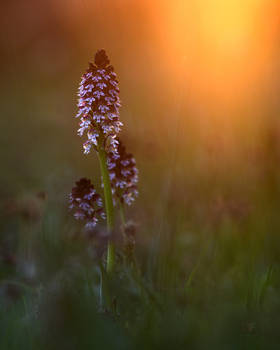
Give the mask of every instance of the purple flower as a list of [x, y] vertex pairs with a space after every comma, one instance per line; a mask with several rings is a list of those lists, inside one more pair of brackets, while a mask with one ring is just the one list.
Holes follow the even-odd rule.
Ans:
[[87, 132], [88, 139], [83, 146], [85, 155], [89, 153], [92, 146], [95, 150], [100, 141], [104, 141], [104, 146], [109, 147], [111, 152], [116, 152], [116, 148], [117, 144], [114, 140], [117, 135], [120, 131], [122, 124], [119, 120], [119, 107], [121, 106], [119, 96], [119, 90], [117, 77], [113, 67], [110, 62], [104, 49], [97, 51], [95, 57], [94, 64], [89, 63], [89, 67], [86, 72], [82, 77], [78, 92], [79, 99], [78, 102], [78, 111], [76, 117], [80, 119], [78, 134], [80, 136]]
[[105, 214], [103, 209], [101, 196], [97, 193], [92, 184], [90, 180], [85, 178], [81, 178], [80, 180], [76, 182], [76, 186], [72, 188], [72, 191], [69, 196], [69, 208], [74, 211], [74, 215], [75, 219], [80, 220], [86, 221], [86, 228], [90, 228], [95, 226], [98, 221], [98, 218], [105, 218]]
[[138, 180], [138, 171], [135, 160], [132, 154], [126, 152], [126, 148], [119, 139], [115, 139], [118, 142], [117, 147], [117, 155], [115, 152], [111, 152], [108, 154], [107, 163], [110, 177], [112, 192], [115, 198], [119, 200], [121, 203], [125, 203], [129, 205], [134, 201], [138, 194], [138, 190], [137, 186]]

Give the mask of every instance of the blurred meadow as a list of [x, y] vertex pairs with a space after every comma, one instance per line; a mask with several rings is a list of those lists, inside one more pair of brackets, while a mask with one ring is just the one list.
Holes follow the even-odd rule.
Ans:
[[[280, 3], [276, 0], [140, 0], [12, 0], [0, 4], [1, 135], [0, 216], [0, 349], [188, 349], [279, 349], [280, 343], [280, 89]], [[99, 48], [105, 48], [120, 82], [122, 138], [135, 157], [139, 173], [139, 196], [125, 214], [135, 230], [135, 256], [137, 267], [124, 264], [122, 260], [123, 243], [120, 220], [117, 215], [116, 233], [120, 261], [110, 291], [115, 298], [115, 312], [102, 312], [99, 308], [99, 265], [104, 255], [103, 222], [89, 236], [68, 211], [68, 196], [75, 182], [84, 175], [100, 185], [100, 172], [95, 152], [83, 155], [82, 140], [77, 134], [78, 122], [74, 117], [77, 110], [77, 91], [81, 76]]]

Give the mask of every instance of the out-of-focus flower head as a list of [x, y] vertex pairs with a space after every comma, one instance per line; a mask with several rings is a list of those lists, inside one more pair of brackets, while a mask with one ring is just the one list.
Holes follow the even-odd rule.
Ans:
[[122, 124], [119, 119], [119, 113], [120, 103], [118, 82], [116, 74], [112, 65], [109, 65], [110, 62], [104, 49], [97, 51], [95, 57], [94, 64], [89, 63], [89, 67], [83, 76], [79, 87], [78, 96], [79, 96], [78, 105], [79, 110], [76, 117], [80, 119], [78, 135], [82, 136], [86, 131], [87, 135], [87, 140], [83, 145], [85, 154], [89, 153], [92, 147], [96, 149], [100, 137], [104, 144], [109, 142], [109, 146], [113, 153], [116, 150], [117, 144], [116, 136], [120, 131]]
[[105, 218], [105, 214], [104, 211], [101, 197], [96, 191], [90, 180], [86, 178], [82, 178], [76, 182], [76, 186], [72, 188], [72, 191], [69, 196], [69, 201], [70, 203], [69, 208], [74, 211], [74, 216], [77, 220], [81, 220], [86, 221], [86, 228], [91, 228], [95, 226], [99, 218]]
[[129, 221], [123, 226], [124, 238], [124, 243], [123, 248], [124, 254], [128, 261], [132, 261], [133, 259], [135, 244], [136, 225], [133, 221]]
[[114, 152], [109, 152], [108, 155], [107, 162], [111, 184], [112, 192], [115, 198], [119, 200], [121, 203], [125, 203], [129, 205], [134, 201], [138, 194], [137, 181], [138, 183], [138, 171], [135, 160], [132, 154], [126, 152], [126, 148], [119, 139], [117, 139], [118, 143], [117, 148], [117, 154]]

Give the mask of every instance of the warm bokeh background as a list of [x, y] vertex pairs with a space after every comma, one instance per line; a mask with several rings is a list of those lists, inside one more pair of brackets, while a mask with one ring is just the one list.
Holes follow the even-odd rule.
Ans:
[[[279, 42], [279, 2], [271, 0], [238, 0], [148, 1], [125, 0], [97, 1], [84, 0], [30, 1], [12, 1], [1, 4], [1, 86], [2, 174], [5, 191], [14, 191], [16, 186], [42, 186], [47, 178], [66, 169], [80, 172], [89, 167], [89, 161], [79, 153], [81, 140], [74, 134], [77, 124], [72, 117], [75, 113], [76, 91], [80, 76], [98, 48], [105, 47], [119, 76], [123, 103], [122, 119], [125, 124], [124, 134], [133, 151], [138, 153], [139, 164], [153, 165], [150, 171], [160, 178], [166, 175], [154, 167], [163, 162], [167, 173], [186, 168], [191, 172], [196, 166], [209, 168], [215, 159], [221, 169], [228, 162], [246, 157], [245, 166], [255, 166], [264, 143], [262, 139], [270, 128], [278, 134]], [[143, 170], [141, 183], [145, 191], [149, 185], [143, 176], [150, 176]], [[194, 163], [189, 163], [189, 154], [194, 156]]]
[[[146, 278], [160, 290], [172, 289], [180, 278], [185, 279], [193, 269], [202, 250], [206, 252], [204, 261], [206, 274], [201, 273], [201, 292], [220, 278], [222, 289], [228, 291], [234, 284], [230, 278], [235, 274], [233, 266], [241, 266], [244, 261], [258, 257], [257, 274], [266, 271], [266, 266], [280, 266], [279, 230], [280, 226], [279, 214], [280, 114], [280, 2], [275, 0], [49, 0], [11, 0], [0, 3], [0, 81], [1, 139], [0, 148], [1, 167], [0, 180], [1, 226], [0, 253], [10, 248], [14, 254], [18, 248], [15, 242], [27, 237], [26, 247], [18, 253], [31, 261], [36, 256], [29, 230], [29, 219], [35, 219], [44, 196], [36, 193], [43, 191], [47, 193], [46, 226], [53, 236], [58, 234], [65, 214], [69, 221], [64, 231], [77, 229], [67, 212], [67, 195], [76, 179], [82, 176], [88, 176], [99, 182], [99, 169], [94, 152], [88, 156], [82, 155], [82, 140], [75, 134], [79, 123], [75, 119], [78, 86], [81, 76], [98, 48], [105, 48], [119, 77], [122, 103], [121, 118], [124, 124], [122, 135], [130, 151], [134, 153], [140, 171], [139, 198], [128, 214], [137, 222], [137, 254]], [[237, 274], [246, 285], [247, 279], [245, 269], [241, 268]], [[206, 269], [214, 259], [217, 263], [210, 272]], [[21, 214], [25, 223], [17, 221]], [[245, 286], [240, 295], [248, 293]], [[280, 285], [279, 277], [275, 285]]]

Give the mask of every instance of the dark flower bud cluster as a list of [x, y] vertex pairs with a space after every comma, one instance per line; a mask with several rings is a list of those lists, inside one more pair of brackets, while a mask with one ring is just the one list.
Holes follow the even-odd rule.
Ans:
[[96, 191], [90, 180], [86, 178], [82, 178], [76, 182], [76, 186], [72, 188], [72, 192], [70, 193], [69, 200], [70, 203], [69, 208], [74, 211], [74, 216], [77, 220], [81, 220], [86, 221], [86, 228], [91, 228], [95, 226], [98, 221], [98, 218], [105, 218], [105, 214], [104, 211], [101, 197]]
[[107, 163], [108, 167], [111, 184], [112, 192], [116, 199], [118, 199], [121, 203], [125, 203], [129, 205], [134, 201], [138, 194], [137, 181], [138, 183], [138, 171], [135, 160], [132, 154], [126, 152], [126, 148], [119, 139], [117, 139], [118, 143], [117, 148], [117, 153], [113, 152], [108, 153]]
[[82, 136], [86, 131], [87, 135], [87, 140], [83, 145], [85, 154], [89, 153], [92, 147], [96, 149], [100, 137], [104, 144], [109, 142], [109, 146], [113, 153], [116, 150], [117, 144], [116, 136], [120, 131], [122, 124], [119, 119], [119, 113], [120, 103], [118, 82], [116, 74], [112, 65], [109, 65], [110, 62], [104, 49], [96, 52], [94, 64], [89, 63], [89, 67], [83, 76], [80, 84], [78, 94], [79, 98], [78, 107], [79, 109], [76, 117], [80, 119], [78, 135]]

